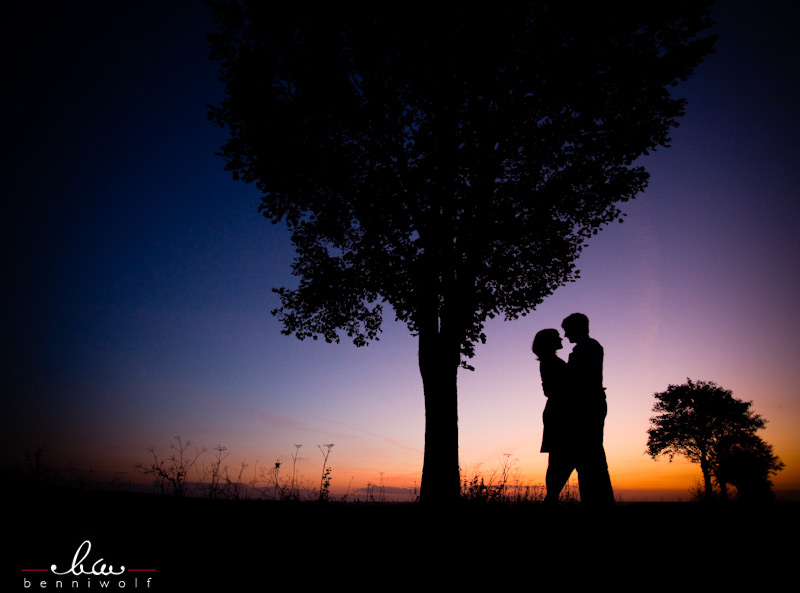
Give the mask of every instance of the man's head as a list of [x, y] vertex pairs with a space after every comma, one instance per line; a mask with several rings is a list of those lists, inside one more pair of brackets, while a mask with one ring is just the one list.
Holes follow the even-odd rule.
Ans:
[[570, 342], [574, 343], [579, 339], [589, 335], [589, 321], [587, 316], [581, 313], [573, 313], [563, 320], [562, 325], [565, 335]]

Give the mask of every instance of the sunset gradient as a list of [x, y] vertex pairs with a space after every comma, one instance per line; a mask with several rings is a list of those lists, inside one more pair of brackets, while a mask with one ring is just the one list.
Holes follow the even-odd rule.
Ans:
[[[24, 452], [41, 446], [46, 466], [139, 483], [145, 479], [134, 466], [148, 460], [148, 446], [166, 457], [175, 435], [210, 450], [200, 461], [208, 465], [215, 446], [224, 445], [232, 472], [245, 460], [247, 481], [279, 460], [288, 465], [300, 443], [298, 469], [305, 480], [318, 485], [323, 460], [317, 445], [331, 443], [332, 490], [341, 493], [380, 483], [412, 491], [420, 482], [424, 434], [424, 410], [415, 339], [388, 314], [380, 341], [363, 348], [284, 337], [270, 311], [279, 301], [270, 289], [296, 282], [289, 272], [293, 253], [286, 230], [259, 217], [257, 190], [232, 180], [216, 153], [226, 136], [206, 120], [206, 105], [219, 100], [222, 90], [203, 37], [211, 28], [209, 10], [200, 2], [174, 1], [159, 3], [58, 3], [45, 15], [23, 7], [3, 28], [7, 54], [15, 56], [10, 111], [13, 120], [3, 162], [7, 214], [3, 217], [4, 259], [3, 401], [6, 408], [0, 446], [4, 466], [22, 462]], [[540, 452], [544, 398], [530, 343], [538, 329], [557, 328], [570, 312], [588, 315], [591, 335], [603, 345], [609, 410], [605, 442], [612, 482], [619, 498], [660, 500], [683, 496], [700, 480], [700, 468], [683, 460], [653, 460], [644, 453], [654, 393], [690, 379], [715, 381], [770, 421], [762, 436], [787, 466], [774, 480], [778, 496], [792, 497], [800, 488], [800, 338], [800, 233], [800, 178], [797, 7], [791, 2], [723, 2], [715, 9], [717, 50], [676, 93], [688, 98], [687, 114], [673, 134], [672, 146], [642, 160], [652, 175], [648, 191], [625, 207], [626, 221], [606, 228], [592, 240], [579, 261], [581, 279], [561, 288], [525, 319], [487, 324], [487, 343], [478, 347], [473, 372], [459, 372], [460, 460], [465, 477], [477, 470], [489, 478], [508, 453], [521, 482], [542, 485], [548, 457]]]

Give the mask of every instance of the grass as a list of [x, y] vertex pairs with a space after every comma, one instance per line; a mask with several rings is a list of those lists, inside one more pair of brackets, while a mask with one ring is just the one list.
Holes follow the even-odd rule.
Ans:
[[[352, 492], [350, 483], [343, 495], [335, 496], [331, 490], [333, 468], [328, 464], [334, 444], [316, 445], [322, 456], [322, 467], [318, 487], [298, 474], [297, 465], [302, 444], [296, 444], [292, 459], [291, 475], [285, 474], [282, 460], [277, 459], [272, 466], [255, 471], [249, 483], [243, 483], [244, 470], [248, 466], [243, 462], [233, 473], [224, 462], [228, 455], [224, 446], [215, 447], [216, 454], [208, 467], [200, 459], [208, 450], [204, 447], [191, 449], [191, 441], [184, 442], [179, 436], [170, 445], [171, 452], [167, 458], [160, 458], [153, 447], [148, 450], [152, 458], [147, 464], [136, 465], [139, 472], [153, 479], [153, 488], [158, 493], [164, 495], [236, 499], [256, 499], [278, 501], [357, 502], [382, 503], [397, 501], [397, 497], [388, 495], [383, 472], [379, 472], [379, 483], [367, 483], [362, 492]], [[464, 475], [461, 486], [461, 497], [465, 502], [515, 504], [544, 502], [545, 485], [524, 483], [517, 466], [519, 460], [507, 453], [500, 458], [498, 468], [485, 472], [480, 471], [480, 466], [475, 466], [469, 475]], [[562, 492], [560, 500], [566, 503], [578, 503], [578, 492], [576, 483], [569, 483]], [[414, 486], [405, 488], [408, 502], [416, 502], [419, 498], [418, 488]], [[196, 470], [193, 481], [188, 480], [192, 470]]]
[[[251, 468], [245, 461], [231, 467], [227, 462], [230, 453], [224, 445], [218, 445], [211, 450], [176, 435], [168, 446], [166, 454], [153, 447], [147, 448], [148, 460], [135, 465], [136, 472], [149, 479], [152, 492], [161, 496], [237, 500], [258, 500], [278, 502], [333, 502], [368, 503], [415, 502], [420, 499], [417, 483], [403, 488], [387, 487], [384, 472], [378, 472], [379, 480], [354, 491], [351, 480], [343, 492], [332, 491], [333, 468], [330, 464], [334, 443], [316, 445], [323, 459], [318, 484], [300, 474], [298, 466], [302, 444], [295, 444], [291, 457], [291, 468], [280, 457], [266, 467], [257, 462]], [[545, 485], [525, 482], [518, 469], [518, 460], [508, 453], [500, 457], [498, 468], [482, 471], [480, 465], [474, 466], [470, 472], [462, 471], [461, 498], [470, 503], [490, 503], [517, 504], [542, 502], [545, 494]], [[104, 484], [92, 479], [91, 469], [88, 476], [74, 468], [58, 471], [46, 466], [42, 449], [24, 453], [24, 462], [16, 467], [15, 478], [26, 483], [87, 489], [95, 488], [121, 490], [134, 489], [133, 485], [119, 482]], [[577, 485], [571, 482], [563, 490], [561, 500], [566, 503], [578, 502]]]
[[[301, 474], [298, 461], [312, 461], [299, 455], [303, 444], [295, 444], [290, 463], [278, 458], [268, 466], [260, 465], [257, 459], [251, 468], [245, 461], [230, 467], [228, 449], [220, 444], [210, 450], [177, 436], [168, 446], [166, 455], [151, 447], [146, 449], [150, 460], [135, 465], [136, 472], [149, 479], [152, 492], [163, 496], [235, 500], [256, 500], [278, 502], [392, 503], [419, 501], [418, 484], [403, 487], [387, 486], [384, 472], [378, 472], [379, 480], [354, 489], [352, 477], [344, 490], [332, 490], [334, 469], [330, 462], [334, 444], [317, 445], [322, 461], [318, 482]], [[544, 501], [546, 490], [544, 484], [525, 481], [519, 469], [519, 460], [510, 453], [503, 453], [494, 469], [484, 470], [480, 464], [461, 470], [461, 501], [471, 504], [538, 504]], [[34, 487], [38, 485], [118, 491], [141, 491], [143, 484], [119, 479], [99, 479], [92, 470], [79, 470], [73, 466], [56, 470], [46, 465], [41, 447], [24, 453], [22, 463], [18, 463], [13, 471], [3, 470], [2, 479], [6, 482], [22, 483]], [[559, 495], [562, 505], [574, 505], [580, 502], [577, 482], [574, 476]], [[697, 483], [686, 492], [688, 501], [707, 503], [701, 484]], [[713, 500], [719, 504], [727, 503], [718, 496]]]

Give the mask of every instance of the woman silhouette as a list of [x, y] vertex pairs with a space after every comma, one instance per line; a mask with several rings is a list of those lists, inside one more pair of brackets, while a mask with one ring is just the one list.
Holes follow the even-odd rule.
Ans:
[[546, 477], [546, 492], [545, 503], [556, 504], [562, 489], [574, 469], [574, 442], [570, 434], [571, 412], [568, 364], [555, 353], [563, 347], [561, 336], [556, 329], [545, 329], [537, 332], [532, 345], [532, 350], [539, 360], [543, 391], [547, 401], [543, 414], [544, 429], [541, 452], [549, 453], [548, 466]]

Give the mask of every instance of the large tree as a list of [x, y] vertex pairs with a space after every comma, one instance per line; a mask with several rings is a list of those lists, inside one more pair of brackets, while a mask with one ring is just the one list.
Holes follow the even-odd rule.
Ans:
[[[648, 431], [647, 452], [654, 460], [663, 455], [671, 460], [678, 454], [700, 465], [704, 481], [704, 493], [707, 500], [713, 497], [712, 477], [727, 499], [727, 483], [744, 487], [748, 493], [765, 486], [769, 489], [769, 475], [783, 468], [783, 464], [772, 453], [772, 448], [755, 433], [766, 426], [766, 420], [751, 410], [752, 404], [733, 397], [732, 392], [712, 382], [687, 380], [687, 384], [669, 385], [666, 391], [653, 394], [656, 400], [653, 409], [657, 414], [650, 419], [651, 425]], [[760, 476], [766, 481], [758, 484]]]
[[485, 341], [484, 322], [498, 315], [512, 320], [529, 312], [558, 287], [577, 278], [575, 262], [587, 239], [602, 227], [623, 217], [618, 205], [644, 190], [648, 177], [638, 158], [669, 142], [669, 132], [684, 112], [685, 100], [671, 96], [671, 88], [688, 77], [711, 49], [713, 39], [698, 36], [708, 25], [707, 2], [669, 0], [662, 2], [579, 3], [563, 2], [498, 3], [488, 10], [476, 4], [435, 11], [432, 3], [374, 3], [355, 8], [326, 3], [213, 2], [220, 26], [209, 41], [227, 92], [219, 105], [211, 108], [210, 118], [230, 132], [221, 152], [234, 178], [255, 183], [263, 195], [261, 211], [270, 221], [288, 224], [297, 253], [292, 272], [300, 278], [298, 287], [277, 289], [282, 305], [274, 311], [289, 335], [338, 342], [343, 334], [360, 346], [378, 338], [385, 303], [418, 340], [426, 419], [421, 500], [449, 500], [459, 497], [457, 371], [474, 355], [474, 344]]

